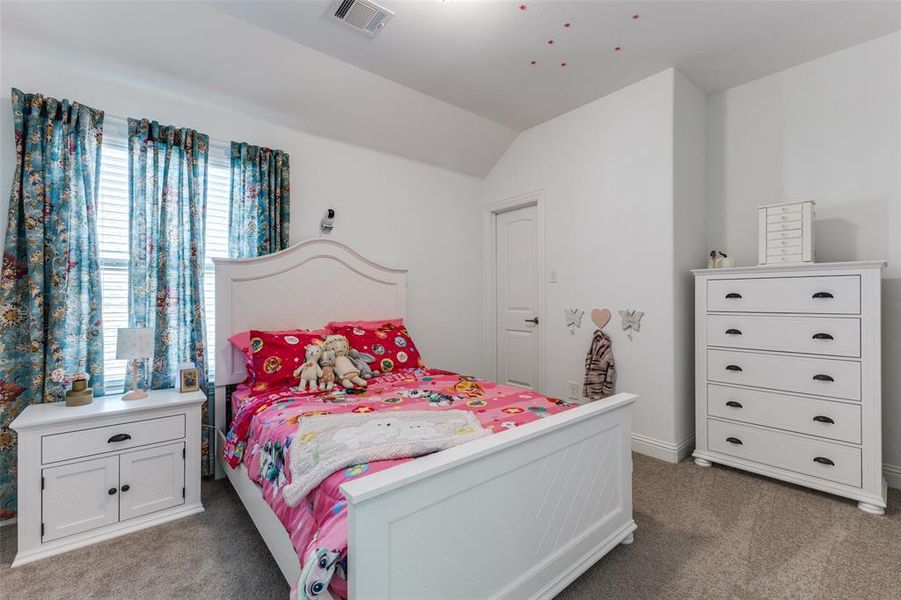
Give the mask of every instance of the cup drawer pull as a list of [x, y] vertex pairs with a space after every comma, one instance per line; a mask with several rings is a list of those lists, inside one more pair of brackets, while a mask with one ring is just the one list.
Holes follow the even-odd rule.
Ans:
[[814, 299], [833, 299], [834, 297], [832, 293], [826, 292], [817, 292], [812, 295], [813, 300]]
[[131, 439], [131, 435], [123, 433], [121, 434], [117, 434], [112, 436], [108, 439], [108, 443], [114, 443], [126, 441]]
[[817, 333], [813, 334], [812, 339], [819, 340], [834, 340], [834, 338], [831, 334], [825, 333]]
[[817, 374], [813, 376], [813, 380], [817, 381], [828, 382], [833, 382], [835, 381], [833, 377], [829, 375], [823, 374]]
[[742, 295], [738, 293], [730, 292], [732, 293], [727, 293], [725, 296], [726, 299], [742, 299]]
[[739, 366], [730, 364], [725, 367], [726, 370], [730, 371], [741, 372], [742, 368]]
[[726, 406], [734, 408], [743, 408], [743, 406], [740, 402], [729, 400], [731, 401], [726, 402]]
[[826, 416], [818, 415], [814, 417], [813, 416], [813, 421], [821, 423], [830, 424], [835, 424], [835, 421], [831, 418]]
[[725, 331], [726, 336], [727, 335], [742, 335], [742, 333], [739, 329], [730, 328]]
[[742, 445], [743, 443], [741, 440], [735, 437], [728, 437], [727, 436], [726, 441], [732, 444], [738, 445]]
[[814, 462], [824, 465], [829, 466], [835, 466], [835, 462], [830, 459], [825, 457], [818, 456], [813, 459]]

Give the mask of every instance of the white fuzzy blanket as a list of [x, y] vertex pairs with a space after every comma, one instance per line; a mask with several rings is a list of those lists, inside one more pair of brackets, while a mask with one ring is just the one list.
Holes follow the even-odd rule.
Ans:
[[397, 411], [387, 415], [377, 413], [322, 415], [302, 418], [289, 449], [292, 482], [283, 488], [284, 499], [289, 506], [295, 506], [332, 473], [344, 468], [366, 462], [419, 456], [452, 447], [489, 434], [490, 430], [484, 429], [473, 413], [459, 410], [442, 411]]

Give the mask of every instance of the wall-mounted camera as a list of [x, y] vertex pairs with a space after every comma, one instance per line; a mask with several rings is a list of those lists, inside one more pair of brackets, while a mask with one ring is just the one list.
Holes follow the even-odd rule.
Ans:
[[335, 210], [330, 208], [326, 212], [320, 223], [320, 230], [321, 234], [326, 235], [331, 233], [334, 227], [334, 223], [336, 214]]

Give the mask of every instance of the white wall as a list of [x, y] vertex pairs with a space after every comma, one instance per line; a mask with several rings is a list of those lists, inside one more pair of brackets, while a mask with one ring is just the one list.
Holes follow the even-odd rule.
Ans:
[[888, 259], [883, 284], [883, 405], [885, 462], [898, 468], [897, 486], [901, 481], [901, 369], [897, 368], [901, 349], [901, 33], [894, 33], [709, 97], [708, 134], [709, 246], [731, 252], [738, 265], [754, 265], [757, 259], [756, 206], [770, 202], [816, 200], [815, 247], [817, 262], [874, 259]]
[[[77, 48], [71, 48], [66, 59], [56, 60], [52, 54], [24, 52], [5, 35], [0, 70], [0, 191], [0, 240], [5, 232], [11, 173], [15, 163], [9, 90], [13, 85], [25, 91], [78, 100], [117, 116], [139, 116], [197, 129], [218, 140], [240, 140], [286, 150], [291, 156], [292, 191], [291, 240], [298, 241], [318, 234], [318, 221], [328, 206], [337, 209], [338, 217], [334, 237], [347, 243], [372, 259], [409, 269], [408, 322], [428, 364], [469, 374], [481, 368], [480, 355], [471, 342], [481, 338], [481, 285], [479, 277], [481, 233], [481, 179], [437, 167], [313, 135], [251, 116], [253, 111], [241, 112], [223, 107], [215, 96], [199, 98], [179, 93], [177, 86], [150, 79], [143, 72], [139, 78], [113, 77], [79, 68]], [[328, 302], [327, 290], [322, 290], [323, 302]]]
[[[691, 354], [677, 362], [674, 357], [676, 308], [673, 271], [674, 227], [674, 70], [670, 69], [528, 130], [522, 133], [486, 178], [484, 200], [491, 202], [542, 189], [546, 210], [547, 266], [558, 270], [558, 283], [547, 283], [547, 316], [545, 329], [549, 394], [566, 398], [568, 381], [582, 382], [585, 358], [593, 331], [590, 320], [572, 336], [563, 324], [564, 307], [626, 309], [645, 311], [641, 330], [631, 342], [622, 332], [618, 315], [605, 328], [612, 339], [618, 374], [617, 390], [638, 393], [641, 397], [635, 408], [635, 433], [674, 447], [691, 436], [691, 422], [678, 415], [690, 411], [693, 395], [682, 382], [676, 390], [676, 371], [691, 371]], [[699, 203], [703, 209], [703, 180], [680, 183], [680, 197], [700, 187]], [[678, 309], [691, 298], [682, 295]], [[703, 241], [703, 218], [699, 224]], [[686, 106], [693, 97], [686, 93]], [[679, 86], [691, 86], [681, 79]]]
[[693, 449], [694, 427], [694, 341], [694, 278], [689, 270], [705, 266], [707, 213], [706, 190], [706, 119], [707, 115], [706, 96], [677, 70], [674, 82], [674, 185], [673, 218], [674, 237], [673, 260], [674, 294], [674, 356], [676, 397], [683, 399], [675, 404], [675, 439], [686, 448]]

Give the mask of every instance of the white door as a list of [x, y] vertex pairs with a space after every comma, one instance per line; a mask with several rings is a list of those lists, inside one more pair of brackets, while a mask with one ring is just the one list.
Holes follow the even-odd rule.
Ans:
[[539, 277], [538, 268], [538, 233], [537, 210], [534, 205], [496, 214], [496, 270], [497, 334], [496, 349], [497, 380], [502, 383], [514, 385], [532, 390], [538, 390], [540, 324], [538, 320]]
[[184, 503], [184, 477], [185, 470], [184, 443], [178, 443], [121, 454], [120, 487], [120, 507], [121, 521], [179, 505]]
[[114, 456], [44, 469], [42, 473], [42, 502], [43, 528], [42, 543], [118, 522], [119, 513], [118, 509], [119, 499], [118, 489], [119, 457]]

